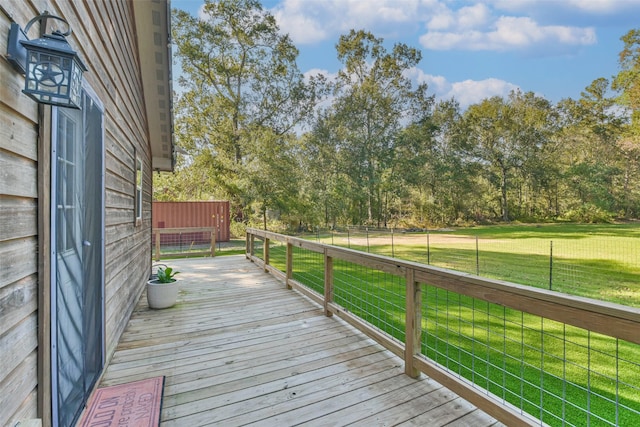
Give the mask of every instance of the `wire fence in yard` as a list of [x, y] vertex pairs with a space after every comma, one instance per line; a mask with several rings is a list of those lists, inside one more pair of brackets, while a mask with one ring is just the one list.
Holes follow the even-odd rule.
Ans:
[[154, 249], [154, 256], [156, 260], [177, 257], [202, 256], [213, 256], [217, 253], [242, 253], [245, 248], [245, 239], [230, 239], [226, 241], [220, 241], [215, 238], [216, 229], [209, 227], [187, 228], [157, 228], [152, 230], [152, 245]]
[[446, 231], [419, 230], [397, 230], [351, 227], [329, 230], [319, 230], [303, 237], [316, 241], [382, 255], [404, 259], [490, 278], [586, 297], [640, 307], [640, 244], [632, 238], [620, 239], [615, 238], [591, 240], [574, 236], [552, 240], [540, 238], [519, 238], [458, 235]]

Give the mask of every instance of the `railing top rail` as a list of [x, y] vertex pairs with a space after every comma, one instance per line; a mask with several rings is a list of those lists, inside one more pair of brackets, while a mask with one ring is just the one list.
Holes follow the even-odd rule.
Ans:
[[208, 227], [192, 227], [170, 228], [153, 228], [152, 232], [162, 234], [167, 234], [185, 232], [212, 232], [215, 227], [212, 226]]
[[485, 278], [466, 273], [454, 271], [418, 263], [325, 244], [263, 230], [248, 228], [247, 233], [300, 247], [332, 257], [400, 276], [406, 275], [407, 268], [415, 271], [416, 281], [449, 290], [454, 292], [568, 324], [640, 344], [640, 309], [613, 303], [601, 301], [493, 279]]

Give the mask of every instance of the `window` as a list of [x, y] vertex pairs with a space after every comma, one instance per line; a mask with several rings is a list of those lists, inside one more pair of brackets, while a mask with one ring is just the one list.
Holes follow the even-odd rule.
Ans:
[[80, 236], [81, 220], [73, 220], [79, 213], [82, 200], [79, 198], [80, 186], [84, 184], [81, 176], [83, 163], [81, 150], [82, 146], [82, 136], [80, 132], [82, 125], [82, 114], [80, 110], [60, 109], [58, 113], [56, 153], [55, 158], [57, 163], [55, 167], [56, 173], [56, 225], [57, 229], [56, 238], [56, 246], [59, 253], [75, 250], [75, 236]]
[[141, 224], [142, 220], [142, 198], [143, 176], [142, 161], [137, 154], [135, 157], [136, 168], [135, 173], [135, 219], [136, 225]]

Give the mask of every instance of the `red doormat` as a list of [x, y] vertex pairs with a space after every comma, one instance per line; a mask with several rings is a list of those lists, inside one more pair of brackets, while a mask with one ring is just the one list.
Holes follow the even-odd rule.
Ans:
[[124, 427], [159, 427], [164, 381], [164, 376], [144, 380], [97, 389], [88, 401], [86, 410], [77, 426], [82, 427], [109, 427], [113, 426]]

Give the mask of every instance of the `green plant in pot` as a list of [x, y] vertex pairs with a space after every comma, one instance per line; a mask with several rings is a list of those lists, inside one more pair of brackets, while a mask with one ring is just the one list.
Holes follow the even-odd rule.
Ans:
[[179, 272], [174, 270], [173, 268], [164, 266], [165, 267], [158, 267], [156, 274], [151, 276], [151, 278], [147, 283], [147, 300], [150, 308], [159, 309], [172, 307], [176, 303], [179, 289], [179, 284], [175, 277]]

